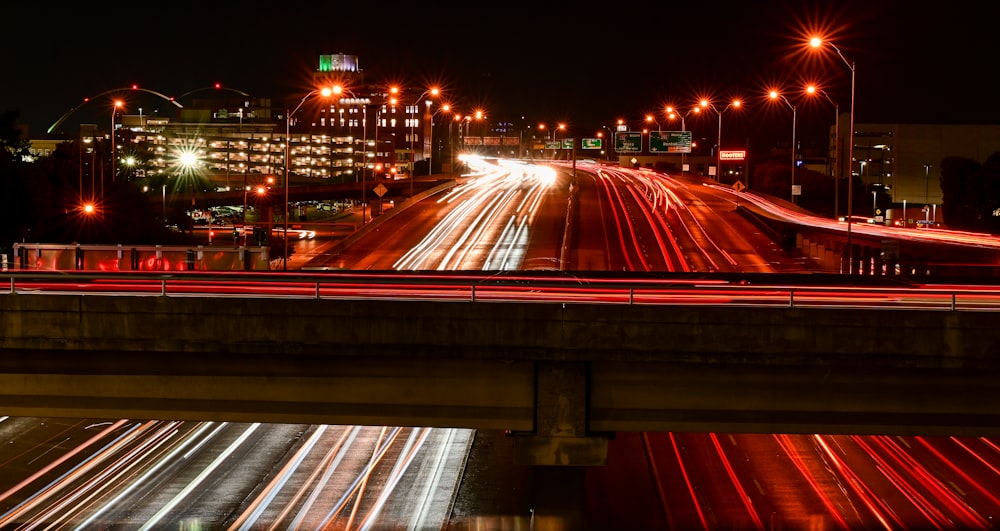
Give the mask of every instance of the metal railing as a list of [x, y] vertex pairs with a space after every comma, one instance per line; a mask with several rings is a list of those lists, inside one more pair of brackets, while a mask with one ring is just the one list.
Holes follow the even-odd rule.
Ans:
[[801, 308], [874, 309], [880, 308], [958, 311], [1000, 311], [1000, 287], [994, 285], [936, 284], [912, 284], [885, 282], [846, 283], [841, 277], [814, 275], [635, 275], [503, 274], [473, 273], [333, 271], [312, 274], [235, 272], [225, 274], [197, 272], [152, 273], [138, 272], [99, 273], [38, 271], [34, 272], [7, 272], [0, 277], [8, 288], [0, 292], [7, 295], [38, 295], [219, 297], [421, 301], [481, 303], [586, 304], [684, 306], [735, 306]]

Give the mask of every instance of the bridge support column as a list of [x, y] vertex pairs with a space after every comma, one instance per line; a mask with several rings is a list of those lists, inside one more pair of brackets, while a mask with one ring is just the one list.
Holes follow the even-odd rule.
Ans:
[[527, 465], [568, 465], [572, 466], [603, 465], [607, 463], [607, 436], [587, 436], [587, 409], [589, 402], [589, 364], [585, 362], [561, 362], [544, 361], [536, 363], [535, 432], [514, 434], [514, 457], [516, 463]]

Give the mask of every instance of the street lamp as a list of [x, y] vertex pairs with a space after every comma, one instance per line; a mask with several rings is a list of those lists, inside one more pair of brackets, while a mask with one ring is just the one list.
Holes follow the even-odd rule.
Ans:
[[[412, 105], [409, 106], [412, 116], [410, 119], [410, 170], [409, 174], [410, 182], [410, 197], [413, 197], [413, 182], [415, 175], [415, 165], [414, 134], [414, 126], [417, 119], [417, 110], [421, 98], [429, 94], [436, 97], [440, 94], [440, 88], [433, 87], [426, 90], [416, 97]], [[428, 100], [428, 110], [432, 102]]]
[[448, 162], [453, 172], [455, 170], [454, 147], [453, 148], [454, 138], [452, 128], [453, 124], [458, 123], [458, 132], [460, 137], [461, 129], [461, 122], [463, 118], [460, 114], [454, 113], [452, 118], [449, 122], [448, 129]]
[[795, 204], [795, 195], [794, 191], [795, 183], [796, 155], [796, 124], [797, 108], [795, 105], [791, 104], [787, 97], [775, 90], [771, 90], [768, 97], [772, 100], [781, 99], [792, 111], [792, 122], [791, 167], [791, 202]]
[[319, 93], [324, 97], [328, 97], [334, 93], [333, 89], [325, 87], [320, 89], [315, 89], [307, 93], [301, 100], [295, 108], [289, 111], [286, 109], [285, 157], [284, 164], [285, 168], [284, 185], [284, 206], [283, 255], [283, 270], [287, 270], [288, 240], [289, 195], [290, 159], [290, 124], [293, 116], [303, 105], [309, 98]]
[[[433, 154], [434, 150], [433, 137], [434, 117], [441, 112], [450, 112], [451, 108], [449, 104], [443, 104], [439, 109], [431, 113], [431, 121], [429, 131], [429, 136], [430, 152], [428, 160], [428, 175], [429, 177], [433, 176]], [[431, 100], [427, 100], [428, 109], [432, 104]], [[449, 123], [449, 129], [450, 127], [450, 121]], [[449, 136], [450, 138], [450, 131]]]
[[[700, 114], [702, 106], [694, 106], [685, 113], [681, 114], [678, 109], [668, 105], [665, 109], [668, 119], [673, 120], [675, 117], [680, 116], [681, 122], [681, 132], [687, 131], [686, 126], [686, 117], [692, 113]], [[686, 163], [686, 152], [681, 150], [681, 156], [682, 172], [686, 171], [684, 167]]]
[[837, 46], [819, 37], [812, 37], [809, 41], [810, 46], [814, 48], [827, 44], [835, 50], [837, 54], [848, 67], [851, 72], [851, 97], [850, 124], [847, 161], [848, 161], [848, 187], [847, 210], [847, 236], [848, 258], [848, 273], [853, 273], [852, 223], [853, 205], [853, 155], [854, 133], [855, 88], [856, 80], [856, 67], [854, 61], [848, 61]]
[[835, 197], [834, 220], [839, 219], [839, 176], [836, 171], [838, 165], [840, 149], [839, 138], [839, 104], [831, 98], [829, 94], [824, 90], [818, 88], [814, 85], [808, 85], [806, 89], [807, 94], [815, 94], [817, 91], [825, 97], [827, 101], [833, 105], [835, 110], [835, 155], [833, 167], [834, 169], [834, 178], [835, 190], [834, 199]]
[[722, 116], [726, 111], [732, 108], [739, 108], [742, 102], [736, 98], [720, 111], [710, 102], [706, 99], [702, 99], [699, 104], [703, 108], [708, 108], [716, 112], [718, 119], [718, 138], [716, 148], [717, 163], [716, 172], [716, 179], [717, 181], [721, 179], [721, 142]]
[[929, 172], [932, 165], [930, 164], [925, 164], [923, 165], [925, 172], [925, 205], [929, 205]]
[[111, 139], [111, 167], [112, 181], [115, 182], [116, 178], [116, 164], [115, 141], [115, 115], [117, 111], [123, 107], [124, 103], [122, 100], [114, 100], [112, 109], [111, 122], [111, 133], [110, 131]]

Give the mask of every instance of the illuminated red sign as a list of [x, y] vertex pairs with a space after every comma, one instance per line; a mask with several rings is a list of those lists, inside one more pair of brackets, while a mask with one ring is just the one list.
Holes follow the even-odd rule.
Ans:
[[723, 150], [719, 152], [720, 160], [737, 161], [742, 161], [746, 159], [746, 150], [730, 151]]

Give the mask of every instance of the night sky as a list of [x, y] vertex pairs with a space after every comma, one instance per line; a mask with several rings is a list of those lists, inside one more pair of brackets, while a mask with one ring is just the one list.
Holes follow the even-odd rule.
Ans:
[[[895, 0], [713, 2], [598, 2], [514, 2], [422, 3], [375, 2], [305, 2], [289, 0], [268, 5], [250, 2], [84, 3], [61, 7], [22, 2], [5, 7], [0, 111], [16, 110], [35, 136], [84, 99], [132, 83], [173, 97], [217, 83], [276, 100], [310, 91], [309, 78], [321, 54], [356, 54], [368, 80], [423, 88], [439, 83], [457, 109], [484, 108], [488, 113], [526, 116], [528, 121], [566, 121], [583, 136], [623, 116], [635, 123], [669, 103], [686, 107], [705, 94], [722, 107], [735, 96], [746, 102], [741, 116], [725, 112], [727, 134], [784, 133], [791, 123], [791, 109], [764, 97], [768, 86], [784, 87], [797, 109], [800, 131], [822, 130], [833, 123], [833, 104], [818, 98], [804, 99], [797, 91], [808, 81], [817, 82], [846, 113], [850, 107], [850, 68], [830, 47], [821, 55], [804, 46], [808, 28], [824, 29], [847, 59], [856, 63], [856, 122], [1000, 124], [1000, 93], [995, 71], [1000, 45], [989, 3], [958, 0], [930, 3]], [[688, 119], [688, 129], [715, 127]]]

